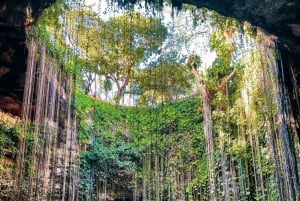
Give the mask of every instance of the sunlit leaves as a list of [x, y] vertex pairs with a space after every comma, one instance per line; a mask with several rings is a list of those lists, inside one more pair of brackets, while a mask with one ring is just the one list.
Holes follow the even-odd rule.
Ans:
[[143, 59], [145, 55], [159, 47], [165, 38], [167, 33], [166, 30], [158, 19], [146, 18], [135, 12], [130, 12], [120, 17], [112, 18], [107, 21], [101, 33], [101, 39], [100, 43], [102, 49], [99, 53], [99, 61], [101, 70], [100, 72], [110, 78], [117, 86], [119, 91], [119, 95], [122, 96], [126, 87], [131, 79], [137, 67], [137, 64]]
[[192, 83], [191, 84], [192, 76], [189, 70], [182, 64], [176, 62], [170, 61], [164, 61], [156, 66], [152, 69], [144, 70], [137, 74], [135, 79], [138, 84], [140, 91], [143, 93], [141, 99], [142, 99], [146, 96], [150, 96], [149, 92], [152, 92], [150, 97], [145, 99], [153, 103], [157, 103], [159, 99], [162, 101], [169, 101], [173, 99], [177, 99], [181, 96], [186, 94], [191, 87]]
[[198, 55], [194, 54], [192, 55], [190, 55], [187, 62], [187, 66], [191, 69], [190, 70], [196, 69], [196, 70], [200, 67], [202, 63], [201, 59]]
[[217, 31], [213, 32], [210, 38], [210, 45], [211, 49], [216, 51], [218, 57], [223, 60], [225, 65], [230, 65], [231, 60], [233, 55], [233, 53], [235, 50], [235, 45], [229, 41], [228, 41], [224, 35], [221, 31], [222, 30], [215, 30]]
[[[105, 21], [101, 20], [96, 14], [88, 10], [83, 9], [70, 12], [68, 15], [70, 19], [77, 23], [77, 32], [71, 33], [70, 34], [72, 40], [79, 49], [79, 55], [86, 64], [83, 67], [83, 72], [90, 68], [90, 72], [105, 76], [105, 84], [114, 83], [118, 90], [116, 98], [119, 100], [123, 95], [133, 76], [139, 62], [143, 60], [146, 54], [149, 54], [160, 46], [166, 37], [167, 33], [167, 29], [162, 24], [159, 19], [153, 18], [147, 18], [136, 12], [128, 12], [123, 15], [116, 17], [112, 17]], [[107, 93], [112, 87], [106, 85], [105, 90]]]
[[[233, 18], [225, 17], [216, 12], [212, 12], [212, 20], [211, 25], [214, 26], [219, 30], [224, 33], [225, 36], [227, 33], [233, 34], [231, 33], [233, 33], [239, 28], [240, 24], [240, 22]], [[230, 39], [232, 35], [227, 35]]]

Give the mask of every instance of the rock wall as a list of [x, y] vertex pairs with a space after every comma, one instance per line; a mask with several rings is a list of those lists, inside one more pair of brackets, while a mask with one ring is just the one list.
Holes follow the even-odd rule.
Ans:
[[[42, 11], [46, 7], [52, 4], [55, 0], [4, 0], [0, 2], [0, 95], [8, 97], [17, 101], [22, 101], [22, 98], [24, 89], [26, 66], [26, 62], [28, 53], [25, 42], [26, 42], [26, 29], [32, 24]], [[2, 104], [1, 103], [0, 108], [2, 108]]]
[[172, 0], [175, 6], [180, 6], [185, 3], [194, 5], [198, 7], [205, 7], [214, 10], [223, 15], [235, 18], [242, 21], [247, 21], [254, 25], [260, 27], [270, 34], [274, 35], [279, 38], [280, 44], [288, 49], [293, 52], [298, 52], [296, 53], [300, 55], [300, 1], [296, 0], [266, 0], [262, 1], [258, 0], [221, 0], [217, 1], [207, 0]]

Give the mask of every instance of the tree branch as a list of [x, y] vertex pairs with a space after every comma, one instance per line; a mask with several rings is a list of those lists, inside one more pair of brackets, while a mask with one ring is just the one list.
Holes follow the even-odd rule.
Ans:
[[235, 68], [222, 82], [218, 87], [218, 90], [224, 92], [225, 87], [228, 82], [232, 79], [235, 74], [236, 70], [235, 72]]

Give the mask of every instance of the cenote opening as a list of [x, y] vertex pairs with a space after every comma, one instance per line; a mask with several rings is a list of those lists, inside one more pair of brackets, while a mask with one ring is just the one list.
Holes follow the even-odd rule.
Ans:
[[[285, 57], [279, 49], [277, 37], [248, 22], [222, 16], [214, 11], [186, 4], [178, 5], [167, 2], [129, 2], [97, 0], [93, 1], [58, 0], [40, 13], [36, 21], [32, 21], [30, 4], [26, 7], [26, 48], [27, 52], [26, 71], [22, 101], [13, 102], [8, 92], [0, 98], [3, 110], [0, 114], [0, 200], [15, 201], [110, 201], [184, 201], [251, 200], [271, 201], [300, 200], [299, 167], [299, 88], [296, 67], [287, 73]], [[10, 71], [1, 66], [1, 77]], [[17, 110], [12, 104], [18, 105], [21, 109]]]

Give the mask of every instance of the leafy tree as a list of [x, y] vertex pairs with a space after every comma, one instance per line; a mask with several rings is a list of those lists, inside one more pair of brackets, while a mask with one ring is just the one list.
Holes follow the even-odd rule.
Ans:
[[95, 73], [100, 74], [98, 69], [99, 65], [98, 61], [100, 48], [100, 42], [99, 44], [100, 35], [99, 33], [105, 22], [99, 18], [97, 14], [89, 9], [84, 7], [82, 8], [78, 8], [75, 6], [70, 9], [70, 11], [66, 13], [66, 20], [69, 25], [67, 29], [63, 31], [63, 34], [67, 40], [68, 46], [73, 50], [73, 54], [77, 57], [76, 60], [77, 65], [79, 68], [81, 75], [78, 80], [82, 82], [84, 89], [85, 93], [89, 93], [91, 90], [91, 86], [95, 79]]
[[[206, 69], [204, 72], [200, 73], [199, 69], [201, 65], [201, 58], [197, 55], [190, 55], [188, 59], [187, 65], [194, 75], [196, 79], [202, 99], [203, 103], [203, 115], [204, 131], [206, 146], [208, 161], [208, 167], [210, 170], [209, 180], [210, 186], [210, 199], [215, 201], [218, 197], [217, 188], [217, 177], [216, 170], [217, 162], [215, 154], [216, 154], [215, 135], [213, 119], [213, 105], [215, 100], [218, 95], [227, 94], [227, 85], [233, 78], [235, 74], [235, 70], [231, 70], [232, 56], [235, 48], [233, 44], [225, 38], [220, 29], [217, 29], [212, 35], [210, 41], [210, 45], [212, 49], [216, 51], [217, 57], [210, 68]], [[228, 198], [228, 187], [223, 189], [225, 193], [225, 200], [229, 199]], [[228, 182], [224, 179], [225, 171], [226, 167], [222, 166], [223, 182]], [[222, 147], [223, 150], [223, 144]]]
[[141, 92], [140, 103], [143, 104], [148, 104], [150, 103], [155, 104], [159, 102], [159, 100], [164, 101], [169, 101], [178, 99], [181, 96], [186, 94], [191, 87], [192, 74], [188, 70], [184, 65], [175, 61], [167, 60], [162, 62], [153, 68], [144, 70], [138, 73], [135, 80], [138, 85]]
[[137, 13], [133, 12], [130, 12], [122, 16], [109, 19], [101, 33], [101, 39], [100, 43], [102, 48], [99, 55], [100, 73], [106, 76], [116, 84], [117, 88], [117, 93], [115, 98], [118, 100], [124, 95], [126, 88], [129, 84], [135, 72], [138, 63], [142, 61], [146, 54], [148, 54], [158, 48], [166, 37], [167, 31], [158, 19], [148, 18], [148, 19]]
[[[109, 84], [108, 80], [114, 83], [117, 88], [117, 93], [115, 97], [118, 103], [124, 95], [126, 89], [135, 73], [136, 68], [146, 55], [150, 54], [159, 47], [167, 36], [167, 30], [162, 24], [159, 19], [153, 18], [147, 18], [136, 12], [129, 12], [121, 16], [111, 18], [106, 21], [101, 20], [96, 14], [86, 10], [82, 11], [72, 11], [69, 15], [73, 21], [79, 22], [78, 33], [76, 34], [71, 34], [72, 42], [73, 40], [79, 48], [79, 53], [83, 61], [84, 70], [86, 76], [86, 80], [94, 81], [91, 76], [94, 73], [105, 76], [106, 80], [106, 84]], [[109, 85], [106, 85], [105, 91], [109, 89]], [[89, 91], [89, 84], [87, 84], [87, 91]]]

